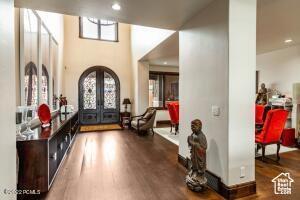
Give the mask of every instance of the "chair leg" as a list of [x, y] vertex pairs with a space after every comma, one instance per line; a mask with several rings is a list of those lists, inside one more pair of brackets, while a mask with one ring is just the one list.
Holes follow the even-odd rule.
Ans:
[[280, 149], [280, 143], [278, 143], [277, 146], [277, 161], [281, 160], [280, 159], [279, 153]]
[[179, 126], [178, 125], [177, 123], [175, 126], [175, 135], [177, 135]]
[[155, 129], [151, 128], [152, 134], [154, 137], [154, 130]]
[[265, 157], [265, 145], [263, 144], [261, 145], [262, 149], [262, 161], [264, 161]]
[[172, 130], [173, 126], [171, 122], [170, 126], [171, 128], [170, 132], [172, 133]]
[[256, 149], [256, 153], [258, 153], [258, 152], [261, 147], [259, 143], [257, 143]]

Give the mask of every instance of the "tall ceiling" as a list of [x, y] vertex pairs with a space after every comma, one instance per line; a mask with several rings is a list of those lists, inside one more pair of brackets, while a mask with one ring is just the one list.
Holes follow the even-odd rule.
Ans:
[[[257, 9], [257, 54], [265, 53], [280, 49], [289, 47], [300, 44], [300, 0], [258, 0]], [[171, 36], [162, 43], [153, 49], [153, 50], [143, 57], [143, 60], [147, 60], [150, 64], [155, 65], [166, 65], [179, 66], [178, 51], [179, 47], [178, 40], [178, 32]], [[293, 41], [288, 44], [284, 42], [287, 39], [292, 39]]]
[[[93, 17], [114, 20], [120, 22], [139, 25], [154, 27], [177, 30], [187, 21], [214, 0], [115, 0], [30, 0], [15, 0], [16, 7], [23, 7], [72, 15]], [[258, 0], [257, 13], [257, 54], [268, 52], [279, 49], [288, 47], [292, 45], [300, 44], [300, 0]], [[119, 2], [122, 8], [121, 11], [114, 11], [111, 7], [115, 1]], [[287, 44], [283, 41], [291, 38], [294, 42]]]
[[[288, 47], [292, 45], [300, 44], [300, 0], [258, 0], [257, 17], [257, 54], [268, 52], [279, 49]], [[287, 44], [284, 41], [291, 38], [294, 42]]]
[[[200, 10], [214, 0], [115, 0], [43, 0], [15, 0], [15, 6], [45, 11], [54, 12], [71, 15], [93, 17], [103, 19], [113, 20], [124, 23], [147, 26], [174, 30], [178, 29], [187, 21], [192, 17]], [[112, 3], [118, 2], [122, 8], [120, 11], [116, 11], [112, 10]]]

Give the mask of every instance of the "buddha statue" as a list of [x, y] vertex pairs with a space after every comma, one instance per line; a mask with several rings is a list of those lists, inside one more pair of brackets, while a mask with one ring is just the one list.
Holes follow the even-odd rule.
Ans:
[[190, 151], [191, 166], [189, 170], [188, 174], [186, 177], [186, 183], [189, 188], [193, 191], [197, 192], [201, 191], [205, 188], [207, 181], [206, 176], [205, 178], [206, 162], [206, 157], [207, 141], [205, 136], [202, 131], [202, 122], [198, 119], [191, 121], [191, 127], [192, 133], [188, 138], [187, 140]]

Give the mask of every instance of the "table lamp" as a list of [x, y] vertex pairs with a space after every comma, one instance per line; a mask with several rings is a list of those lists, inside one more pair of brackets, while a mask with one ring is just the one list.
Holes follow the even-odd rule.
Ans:
[[131, 104], [130, 99], [128, 98], [124, 98], [123, 103], [121, 104], [125, 105], [125, 112], [127, 112], [127, 105], [130, 104]]

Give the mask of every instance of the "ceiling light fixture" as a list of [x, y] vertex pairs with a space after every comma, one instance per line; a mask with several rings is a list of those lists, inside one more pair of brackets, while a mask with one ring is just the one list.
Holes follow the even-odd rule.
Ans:
[[112, 5], [112, 9], [116, 11], [122, 10], [121, 9], [121, 7], [119, 3], [115, 3]]
[[285, 43], [290, 43], [294, 40], [290, 39], [287, 39], [286, 38]]

